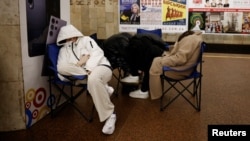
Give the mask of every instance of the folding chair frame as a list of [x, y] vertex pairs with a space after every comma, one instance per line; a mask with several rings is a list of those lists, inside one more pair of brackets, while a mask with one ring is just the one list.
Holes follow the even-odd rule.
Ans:
[[[54, 117], [55, 113], [60, 109], [65, 106], [69, 104], [70, 105], [86, 120], [89, 122], [92, 122], [93, 120], [94, 105], [93, 104], [92, 109], [90, 115], [88, 116], [80, 110], [75, 101], [79, 96], [85, 92], [88, 93], [86, 89], [87, 86], [85, 85], [81, 85], [75, 86], [69, 82], [54, 82], [57, 81], [52, 79], [50, 75], [50, 80], [48, 80], [52, 83], [49, 83], [50, 96], [52, 96], [52, 85], [55, 86], [55, 87], [60, 93], [57, 100], [55, 102], [55, 107], [53, 107], [53, 104], [51, 104], [50, 109], [51, 107], [51, 116]], [[73, 87], [83, 87], [85, 88], [81, 88], [78, 92], [74, 94], [73, 89]], [[61, 105], [58, 105], [60, 101], [62, 96], [67, 100]], [[67, 94], [64, 90], [65, 87], [70, 87], [70, 94]], [[50, 102], [53, 103], [52, 101]]]
[[[117, 84], [116, 85], [115, 91], [114, 94], [115, 94], [115, 96], [118, 96], [119, 88], [120, 87], [121, 79], [122, 78], [122, 70], [121, 67], [118, 67], [114, 69], [117, 69], [118, 72], [117, 76], [116, 74], [114, 74], [114, 72], [113, 72], [113, 76], [117, 80]], [[114, 71], [114, 70], [113, 71]]]
[[[79, 96], [85, 92], [88, 94], [87, 88], [87, 84], [75, 85], [77, 80], [81, 80], [86, 79], [87, 76], [82, 75], [76, 76], [63, 76], [66, 78], [71, 81], [61, 81], [58, 76], [59, 73], [57, 71], [57, 56], [59, 51], [59, 47], [55, 44], [51, 44], [47, 46], [47, 55], [49, 63], [47, 64], [49, 64], [48, 68], [51, 70], [51, 74], [49, 76], [49, 85], [50, 97], [53, 97], [52, 86], [56, 86], [55, 87], [59, 92], [60, 93], [58, 99], [55, 98], [55, 100], [53, 103], [53, 99], [50, 99], [51, 116], [53, 117], [55, 113], [55, 112], [59, 110], [58, 108], [61, 107], [60, 109], [65, 106], [69, 104], [77, 111], [79, 112], [81, 116], [89, 122], [91, 122], [93, 119], [94, 104], [93, 104], [90, 115], [88, 116], [80, 110], [75, 101]], [[72, 92], [74, 91], [73, 88], [76, 87], [81, 87], [79, 91], [76, 93]], [[66, 99], [66, 101], [60, 105], [59, 104], [60, 101], [62, 96]], [[70, 88], [70, 92], [68, 95], [65, 91], [64, 87], [68, 87]], [[55, 107], [53, 107], [54, 105], [55, 103]]]
[[[205, 42], [202, 42], [200, 48], [200, 54], [197, 63], [194, 67], [195, 70], [194, 71], [190, 76], [184, 79], [178, 80], [172, 79], [168, 77], [164, 74], [165, 71], [163, 70], [163, 74], [161, 75], [162, 91], [162, 95], [160, 99], [160, 110], [162, 111], [165, 109], [172, 103], [180, 96], [184, 98], [195, 110], [200, 111], [201, 107], [201, 99], [202, 87], [201, 89], [202, 83], [202, 63], [205, 62], [201, 59], [203, 59], [203, 53], [206, 45]], [[177, 93], [175, 96], [167, 100], [167, 102], [164, 102], [164, 97], [168, 95], [170, 95], [170, 90], [171, 90], [174, 89]], [[165, 80], [169, 86], [168, 88], [165, 88]], [[189, 94], [191, 95], [191, 98], [186, 95]], [[180, 86], [182, 89], [179, 88]]]

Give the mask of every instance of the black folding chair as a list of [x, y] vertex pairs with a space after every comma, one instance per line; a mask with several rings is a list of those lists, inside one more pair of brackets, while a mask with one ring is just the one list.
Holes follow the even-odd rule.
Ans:
[[[201, 96], [202, 76], [202, 72], [203, 54], [206, 44], [205, 42], [201, 42], [200, 47], [200, 53], [196, 64], [190, 68], [183, 70], [175, 70], [169, 67], [164, 66], [163, 68], [163, 72], [161, 76], [162, 84], [162, 96], [160, 100], [160, 110], [162, 111], [172, 103], [180, 96], [184, 98], [192, 107], [198, 111], [200, 111], [201, 101]], [[164, 74], [168, 71], [173, 71], [180, 72], [188, 70], [193, 68], [193, 72], [187, 77], [179, 80], [170, 78]], [[172, 98], [169, 94], [174, 94], [172, 93], [177, 92]], [[164, 83], [167, 82], [167, 84]]]
[[[83, 117], [89, 122], [91, 122], [93, 118], [92, 117], [94, 109], [94, 105], [93, 105], [91, 110], [90, 115], [86, 115], [82, 110], [80, 110], [79, 104], [76, 103], [76, 100], [81, 94], [86, 93], [87, 95], [87, 83], [85, 84], [76, 85], [76, 81], [80, 80], [84, 80], [87, 79], [87, 75], [80, 75], [68, 76], [60, 75], [62, 76], [69, 80], [70, 81], [63, 81], [58, 77], [59, 73], [57, 70], [57, 61], [60, 47], [59, 47], [54, 43], [52, 44], [47, 45], [47, 55], [49, 62], [49, 68], [52, 72], [53, 75], [49, 75], [49, 83], [50, 97], [54, 96], [52, 90], [56, 91], [53, 88], [55, 87], [60, 93], [58, 98], [53, 101], [53, 99], [51, 98], [50, 104], [51, 112], [52, 117], [57, 109], [62, 109], [58, 107], [60, 107], [68, 105], [72, 105], [74, 109], [78, 111], [81, 115]], [[66, 100], [66, 101], [62, 103], [61, 99], [62, 95]], [[78, 87], [77, 91], [79, 92], [75, 93], [77, 87]], [[62, 104], [59, 103], [61, 102]]]

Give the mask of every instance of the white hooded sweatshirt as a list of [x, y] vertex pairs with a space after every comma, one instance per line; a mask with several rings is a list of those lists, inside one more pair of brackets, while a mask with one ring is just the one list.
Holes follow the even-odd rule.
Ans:
[[[65, 75], [87, 75], [86, 70], [91, 71], [97, 66], [100, 65], [109, 65], [110, 67], [110, 64], [106, 57], [105, 58], [103, 50], [97, 45], [97, 44], [93, 39], [88, 36], [85, 36], [78, 30], [72, 25], [67, 25], [61, 28], [57, 38], [57, 44], [58, 46], [62, 46], [59, 53], [58, 57], [58, 61], [57, 68], [59, 73]], [[80, 67], [76, 65], [80, 56], [85, 55], [87, 54], [91, 56], [89, 58], [88, 60], [84, 66]], [[67, 38], [68, 39], [73, 37], [78, 37], [77, 41], [73, 43], [71, 42], [65, 42]]]

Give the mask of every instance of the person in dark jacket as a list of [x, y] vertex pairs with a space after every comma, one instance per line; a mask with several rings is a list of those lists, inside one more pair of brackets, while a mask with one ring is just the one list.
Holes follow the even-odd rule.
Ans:
[[124, 76], [127, 76], [130, 71], [130, 69], [129, 65], [127, 61], [128, 56], [129, 56], [126, 52], [126, 48], [128, 47], [130, 39], [131, 39], [132, 35], [129, 33], [124, 32], [122, 33], [115, 34], [111, 36], [104, 41], [102, 45], [102, 49], [104, 50], [104, 54], [108, 59], [110, 62], [113, 69], [120, 67], [124, 72]]
[[138, 81], [137, 77], [136, 79], [135, 77], [139, 75], [140, 72], [143, 72], [143, 76], [141, 84], [141, 87], [137, 90], [133, 91], [129, 93], [129, 96], [135, 98], [140, 98], [144, 99], [148, 98], [149, 94], [149, 70], [151, 66], [153, 59], [156, 57], [162, 56], [165, 50], [166, 51], [167, 50], [166, 45], [166, 43], [157, 35], [150, 33], [141, 33], [139, 34], [135, 34], [130, 40], [129, 46], [127, 47], [127, 51], [126, 51], [129, 56], [128, 59], [128, 63], [130, 67], [130, 71], [131, 75], [122, 79], [121, 82], [128, 83], [134, 83], [134, 81]]
[[129, 33], [123, 32], [125, 33], [121, 33], [115, 34], [111, 36], [105, 40], [102, 46], [105, 55], [110, 62], [113, 68], [121, 67], [124, 72], [125, 77], [121, 79], [121, 82], [129, 84], [139, 84], [139, 76], [142, 72], [143, 76], [140, 89], [130, 92], [130, 96], [134, 98], [147, 98], [149, 89], [149, 69], [154, 58], [162, 55], [166, 48], [166, 43], [157, 35], [150, 33], [143, 33], [132, 35]]

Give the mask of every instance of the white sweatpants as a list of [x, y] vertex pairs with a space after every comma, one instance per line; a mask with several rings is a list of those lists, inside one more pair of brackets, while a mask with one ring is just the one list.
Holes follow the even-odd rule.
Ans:
[[67, 63], [69, 64], [65, 65], [61, 65], [59, 66], [58, 64], [57, 69], [60, 74], [59, 73], [58, 76], [62, 81], [70, 81], [68, 80], [59, 74], [66, 75], [66, 76], [77, 75], [87, 75], [86, 69], [85, 71], [82, 67], [77, 66], [74, 64]]
[[114, 104], [112, 103], [109, 95], [105, 85], [111, 80], [112, 76], [112, 70], [109, 68], [105, 66], [97, 66], [91, 73], [88, 77], [87, 88], [89, 92], [92, 97], [95, 107], [98, 113], [100, 122], [102, 122], [106, 120], [114, 111]]

